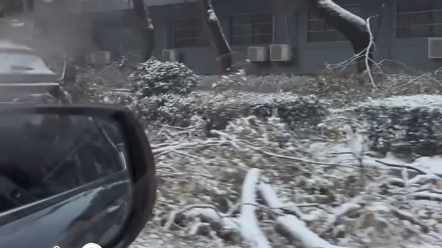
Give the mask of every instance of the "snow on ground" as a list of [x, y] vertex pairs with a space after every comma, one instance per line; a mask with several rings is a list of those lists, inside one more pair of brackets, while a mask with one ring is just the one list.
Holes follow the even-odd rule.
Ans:
[[433, 172], [433, 173], [442, 175], [442, 157], [440, 156], [437, 156], [433, 157], [422, 157], [415, 160], [411, 165], [415, 166], [416, 167], [420, 167]]
[[[332, 144], [324, 142], [312, 143], [308, 148], [307, 151], [315, 155], [314, 157], [318, 159], [335, 163], [341, 163], [346, 164], [351, 163], [355, 161], [355, 157], [349, 147], [342, 143], [336, 143]], [[417, 159], [412, 163], [408, 163], [401, 159], [396, 157], [389, 152], [386, 157], [378, 159], [367, 156], [364, 156], [363, 159], [364, 164], [374, 166], [378, 166], [382, 167], [383, 165], [375, 161], [381, 161], [390, 164], [394, 164], [419, 168], [436, 174], [442, 175], [442, 156], [428, 157], [421, 157]]]
[[[397, 190], [399, 200], [401, 193], [406, 197], [418, 194], [423, 196], [428, 185], [422, 185], [422, 188], [412, 192], [408, 186], [414, 182], [425, 177], [432, 176], [430, 174], [442, 174], [442, 156], [430, 157], [421, 157], [410, 163], [398, 158], [391, 154], [387, 154], [386, 158], [378, 158], [370, 157], [364, 143], [363, 135], [357, 134], [347, 136], [347, 141], [323, 142], [308, 143], [304, 149], [310, 154], [313, 160], [346, 165], [358, 166], [357, 156], [361, 158], [364, 166], [373, 167], [386, 168], [388, 163], [401, 166], [406, 166], [424, 171], [427, 175], [416, 176], [409, 179], [404, 176], [404, 182], [406, 186], [402, 189]], [[173, 233], [164, 231], [164, 229], [156, 223], [149, 223], [130, 248], [158, 247], [207, 247], [211, 246], [224, 247], [234, 247], [229, 246], [224, 243], [216, 243], [212, 238], [208, 238], [197, 236], [180, 236], [178, 231]], [[433, 231], [423, 234], [417, 235], [415, 239], [410, 239], [406, 244], [400, 240], [403, 234], [395, 233], [395, 228], [391, 228], [394, 232], [390, 234], [389, 242], [381, 245], [371, 246], [386, 248], [392, 247], [419, 248], [429, 248], [442, 247], [442, 237]], [[427, 107], [442, 108], [442, 96], [416, 95], [410, 96], [392, 97], [380, 100], [374, 100], [361, 104], [415, 107]], [[404, 201], [411, 207], [406, 211], [396, 209], [390, 211], [400, 214], [406, 218], [410, 216], [417, 219], [425, 213], [433, 211], [437, 216], [442, 207], [441, 202], [423, 200], [415, 201], [410, 198], [409, 202]], [[381, 219], [384, 209], [395, 209], [390, 202], [372, 198], [375, 201], [367, 206], [367, 215], [376, 212], [380, 222], [385, 221]], [[345, 212], [345, 206], [355, 206], [360, 203], [347, 202], [332, 209], [335, 217], [339, 218], [340, 213]], [[318, 218], [314, 216], [317, 211], [313, 211], [305, 214], [300, 222], [301, 224]], [[392, 226], [399, 225], [410, 225], [410, 230], [416, 230], [417, 222], [412, 224], [407, 220], [402, 220], [399, 222], [391, 223]], [[432, 218], [426, 220], [425, 225], [440, 226], [440, 223], [431, 223]], [[277, 247], [293, 247], [291, 246], [274, 246]], [[289, 226], [293, 226], [293, 223], [288, 223]], [[361, 232], [369, 230], [361, 229]], [[442, 186], [435, 189], [442, 189]], [[346, 242], [341, 240], [341, 244]]]
[[394, 107], [407, 107], [414, 108], [418, 107], [437, 108], [442, 108], [442, 95], [435, 95], [417, 94], [419, 95], [405, 96], [395, 96], [382, 99], [373, 100], [364, 103], [361, 105], [368, 105], [375, 106], [382, 105]]
[[162, 227], [156, 224], [148, 223], [145, 228], [140, 234], [137, 239], [133, 242], [129, 248], [207, 248], [211, 247], [218, 248], [239, 248], [239, 246], [233, 246], [224, 244], [220, 244], [214, 243], [213, 239], [197, 236], [191, 236], [181, 235], [164, 231]]

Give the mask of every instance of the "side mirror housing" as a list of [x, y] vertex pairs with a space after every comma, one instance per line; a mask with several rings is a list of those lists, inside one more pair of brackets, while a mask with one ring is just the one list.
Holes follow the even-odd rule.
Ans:
[[[152, 215], [157, 191], [154, 156], [143, 128], [129, 109], [112, 107], [73, 105], [44, 105], [40, 106], [12, 105], [0, 109], [0, 134], [4, 138], [0, 143], [0, 173], [0, 205], [9, 207], [0, 210], [0, 236], [5, 237], [0, 240], [0, 247], [42, 248], [47, 247], [81, 247], [88, 243], [95, 243], [104, 248], [126, 248], [134, 241]], [[21, 137], [29, 142], [20, 141]]]

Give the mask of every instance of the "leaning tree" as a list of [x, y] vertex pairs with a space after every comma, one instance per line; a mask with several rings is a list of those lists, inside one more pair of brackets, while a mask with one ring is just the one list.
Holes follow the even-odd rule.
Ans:
[[221, 26], [215, 13], [212, 5], [210, 0], [198, 0], [197, 3], [200, 9], [203, 22], [212, 43], [215, 47], [217, 51], [218, 55], [218, 59], [220, 63], [220, 66], [222, 73], [228, 73], [232, 66], [231, 50], [230, 46], [225, 37]]
[[154, 48], [154, 27], [147, 7], [142, 0], [133, 0], [133, 9], [135, 13], [136, 19], [136, 25], [137, 29], [141, 35], [143, 40], [143, 48], [142, 57], [143, 61], [147, 61], [151, 58]]
[[[324, 19], [328, 24], [342, 33], [352, 45], [354, 52], [357, 56], [357, 66], [358, 72], [363, 72], [366, 68], [365, 57], [368, 56], [368, 61], [372, 62], [373, 50], [374, 46], [369, 46], [372, 38], [366, 21], [360, 17], [346, 10], [331, 0], [303, 0], [303, 2], [307, 4], [310, 10], [316, 13], [320, 17]], [[231, 52], [229, 44], [224, 35], [220, 24], [217, 18], [211, 3], [211, 0], [198, 0], [197, 2], [202, 14], [202, 18], [211, 40], [214, 46], [216, 47], [220, 62], [220, 66], [223, 73], [228, 72], [232, 65]]]
[[[346, 10], [331, 0], [302, 0], [308, 5], [309, 9], [325, 20], [329, 25], [336, 29], [344, 35], [352, 45], [354, 52], [357, 56], [357, 66], [358, 72], [362, 72], [366, 70], [365, 55], [369, 56], [369, 61], [372, 62], [373, 50], [374, 45], [369, 47], [372, 38], [366, 21], [360, 17]], [[370, 50], [366, 52], [368, 48]]]

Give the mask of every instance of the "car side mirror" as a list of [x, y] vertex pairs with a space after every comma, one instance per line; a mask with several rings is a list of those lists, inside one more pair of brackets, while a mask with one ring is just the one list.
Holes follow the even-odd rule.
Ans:
[[57, 105], [32, 106], [22, 105], [15, 105], [0, 108], [0, 195], [0, 247], [42, 248], [53, 247], [82, 247], [88, 243], [94, 243], [104, 248], [126, 248], [134, 241], [152, 215], [156, 194], [155, 163], [150, 145], [143, 128], [130, 111], [123, 108], [97, 106]]

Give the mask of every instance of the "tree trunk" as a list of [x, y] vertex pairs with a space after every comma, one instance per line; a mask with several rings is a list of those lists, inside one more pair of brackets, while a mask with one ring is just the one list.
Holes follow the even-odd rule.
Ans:
[[[355, 54], [359, 54], [365, 50], [370, 45], [370, 34], [365, 21], [361, 18], [353, 14], [336, 4], [331, 0], [304, 0], [308, 5], [311, 10], [315, 12], [331, 26], [341, 32], [348, 40], [352, 46]], [[365, 56], [359, 56], [357, 60], [357, 68], [358, 72], [362, 72], [366, 69]], [[372, 45], [369, 52], [369, 58], [372, 59], [373, 47]], [[363, 55], [365, 55], [364, 51]]]
[[198, 4], [201, 10], [202, 15], [202, 19], [212, 43], [217, 50], [219, 60], [222, 73], [228, 73], [232, 66], [231, 51], [229, 44], [226, 39], [224, 35], [220, 24], [212, 7], [211, 0], [198, 0]]
[[142, 36], [143, 38], [143, 44], [142, 61], [146, 61], [150, 59], [153, 53], [154, 47], [154, 28], [148, 9], [144, 4], [143, 0], [133, 0], [133, 9], [137, 18], [137, 28]]

